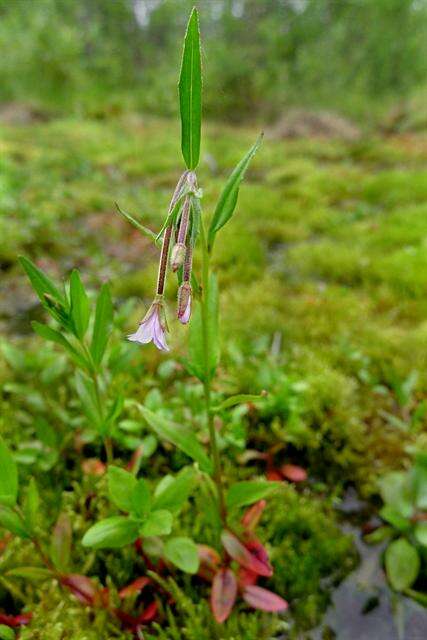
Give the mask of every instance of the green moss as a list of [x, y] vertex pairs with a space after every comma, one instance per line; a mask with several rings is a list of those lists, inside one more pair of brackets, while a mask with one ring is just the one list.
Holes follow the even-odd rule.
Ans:
[[341, 532], [330, 504], [321, 497], [299, 494], [290, 485], [270, 501], [262, 521], [261, 534], [269, 543], [274, 572], [269, 584], [274, 591], [288, 600], [298, 627], [306, 629], [317, 625], [330, 600], [331, 589], [355, 566], [357, 557], [351, 537]]

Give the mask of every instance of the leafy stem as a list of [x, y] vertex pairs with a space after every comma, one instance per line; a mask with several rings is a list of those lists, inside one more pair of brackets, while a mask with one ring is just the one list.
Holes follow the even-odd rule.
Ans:
[[209, 312], [208, 304], [209, 294], [210, 268], [210, 253], [208, 248], [205, 228], [203, 218], [202, 218], [200, 227], [201, 233], [202, 255], [202, 291], [200, 300], [201, 308], [201, 317], [204, 361], [205, 367], [205, 374], [203, 383], [206, 415], [209, 432], [210, 446], [213, 463], [214, 475], [214, 480], [217, 488], [220, 516], [225, 527], [226, 524], [226, 508], [223, 483], [222, 478], [222, 468], [216, 432], [214, 424], [214, 413], [211, 400], [210, 350], [211, 346], [209, 338], [208, 316]]

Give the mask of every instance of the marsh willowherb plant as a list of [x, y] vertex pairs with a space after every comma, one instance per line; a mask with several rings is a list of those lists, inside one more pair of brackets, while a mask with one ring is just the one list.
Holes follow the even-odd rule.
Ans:
[[[207, 426], [209, 434], [209, 457], [205, 456], [195, 435], [187, 430], [171, 424], [141, 405], [140, 410], [151, 427], [158, 435], [179, 447], [199, 464], [200, 469], [208, 476], [213, 475], [218, 516], [223, 530], [221, 537], [223, 552], [222, 557], [213, 549], [201, 546], [199, 571], [212, 581], [212, 610], [217, 620], [223, 622], [231, 611], [239, 589], [249, 605], [270, 611], [284, 610], [287, 605], [285, 601], [255, 584], [259, 576], [269, 576], [273, 573], [265, 550], [252, 532], [265, 504], [260, 501], [275, 488], [274, 483], [264, 481], [240, 482], [226, 488], [223, 476], [220, 452], [214, 422], [215, 414], [224, 409], [248, 400], [248, 396], [235, 396], [225, 400], [222, 407], [214, 407], [212, 401], [212, 384], [219, 362], [218, 309], [218, 284], [211, 266], [211, 259], [217, 234], [233, 215], [237, 202], [239, 187], [247, 168], [261, 141], [261, 136], [232, 172], [221, 194], [208, 226], [202, 211], [202, 191], [198, 186], [196, 172], [200, 156], [202, 99], [202, 83], [199, 28], [197, 9], [192, 10], [185, 37], [179, 85], [179, 96], [181, 120], [181, 149], [186, 168], [177, 182], [162, 229], [157, 236], [137, 223], [138, 228], [151, 237], [162, 242], [155, 299], [136, 332], [128, 339], [143, 344], [151, 341], [162, 350], [168, 350], [166, 341], [167, 323], [163, 295], [168, 262], [172, 271], [178, 273], [178, 292], [177, 317], [184, 324], [190, 322], [188, 369], [203, 384]], [[256, 503], [242, 521], [241, 539], [229, 530], [229, 515], [237, 509]], [[198, 278], [192, 271], [192, 255], [200, 247], [201, 254], [201, 273]], [[236, 571], [230, 566], [234, 561], [240, 568]], [[126, 216], [135, 225], [134, 217]]]
[[[186, 425], [177, 424], [137, 402], [127, 398], [126, 407], [138, 411], [158, 439], [174, 445], [193, 461], [174, 476], [167, 474], [154, 488], [145, 478], [138, 478], [139, 465], [130, 465], [126, 471], [114, 465], [113, 438], [117, 438], [117, 425], [124, 408], [124, 398], [109, 391], [109, 374], [102, 369], [112, 325], [113, 309], [107, 284], [102, 287], [92, 318], [89, 299], [76, 270], [71, 275], [69, 286], [62, 291], [39, 269], [24, 257], [22, 263], [38, 296], [59, 328], [33, 323], [36, 333], [64, 348], [76, 369], [75, 389], [90, 426], [103, 439], [108, 465], [108, 492], [111, 503], [120, 513], [101, 520], [86, 530], [82, 544], [95, 549], [116, 548], [134, 543], [149, 567], [160, 566], [162, 576], [174, 566], [190, 574], [196, 574], [211, 583], [211, 607], [216, 620], [223, 623], [230, 614], [239, 593], [249, 606], [272, 612], [287, 609], [286, 601], [257, 584], [259, 578], [269, 578], [273, 572], [266, 550], [254, 533], [265, 506], [265, 498], [278, 487], [278, 483], [261, 479], [230, 483], [224, 476], [214, 418], [239, 404], [259, 400], [262, 396], [238, 394], [217, 403], [213, 401], [213, 384], [220, 359], [218, 316], [219, 303], [218, 284], [211, 262], [217, 234], [232, 217], [236, 206], [241, 181], [261, 141], [261, 136], [233, 170], [227, 181], [208, 224], [202, 209], [202, 192], [198, 184], [196, 172], [200, 158], [202, 84], [198, 14], [193, 8], [186, 31], [179, 85], [182, 154], [186, 166], [175, 187], [163, 226], [157, 235], [130, 215], [119, 210], [124, 217], [161, 248], [157, 282], [152, 303], [136, 331], [127, 337], [130, 341], [144, 345], [152, 341], [161, 351], [168, 351], [165, 286], [168, 271], [176, 273], [178, 280], [176, 314], [179, 321], [189, 327], [188, 371], [203, 385], [205, 421], [200, 427], [207, 430], [208, 446], [202, 444], [197, 433]], [[215, 548], [202, 544], [176, 530], [179, 515], [196, 486], [212, 507], [210, 524], [216, 539]], [[81, 582], [88, 589], [87, 576], [78, 576], [71, 580], [67, 574], [64, 586], [78, 590]], [[193, 254], [196, 250], [201, 253], [201, 273], [193, 272]], [[144, 613], [136, 619], [135, 628], [151, 619]]]

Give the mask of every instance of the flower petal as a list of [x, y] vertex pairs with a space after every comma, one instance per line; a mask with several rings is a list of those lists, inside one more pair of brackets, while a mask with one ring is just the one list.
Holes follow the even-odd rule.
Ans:
[[157, 314], [154, 324], [153, 333], [153, 342], [157, 348], [163, 351], [170, 351], [166, 341], [166, 335], [161, 322], [160, 318]]

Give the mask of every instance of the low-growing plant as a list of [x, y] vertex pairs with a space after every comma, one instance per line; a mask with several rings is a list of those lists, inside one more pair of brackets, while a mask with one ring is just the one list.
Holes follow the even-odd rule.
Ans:
[[426, 572], [427, 550], [427, 456], [423, 453], [418, 453], [411, 468], [407, 471], [394, 471], [387, 474], [379, 481], [380, 492], [384, 505], [380, 511], [380, 516], [387, 523], [367, 535], [365, 539], [370, 543], [387, 542], [384, 557], [385, 570], [391, 587], [397, 591], [406, 593], [425, 602], [425, 594], [419, 594], [411, 589], [418, 577]]

